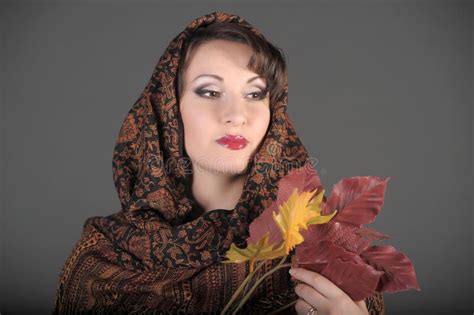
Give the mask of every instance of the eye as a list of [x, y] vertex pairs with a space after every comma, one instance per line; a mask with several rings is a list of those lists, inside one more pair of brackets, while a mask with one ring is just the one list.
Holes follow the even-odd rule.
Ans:
[[256, 100], [261, 100], [266, 98], [266, 94], [265, 94], [262, 92], [252, 92], [248, 94], [251, 95], [255, 96], [256, 97], [251, 97], [251, 99]]
[[[195, 93], [203, 97], [208, 98], [214, 98], [221, 94], [220, 93], [216, 91], [203, 89], [199, 89], [195, 91]], [[208, 93], [210, 93], [209, 96], [203, 96], [207, 94]]]

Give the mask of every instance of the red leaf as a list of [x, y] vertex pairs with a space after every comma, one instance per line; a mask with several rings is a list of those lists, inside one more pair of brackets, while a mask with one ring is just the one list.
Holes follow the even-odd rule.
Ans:
[[315, 195], [322, 190], [322, 186], [318, 175], [315, 169], [314, 169], [308, 164], [300, 168], [292, 170], [279, 181], [278, 185], [277, 204], [280, 205], [287, 200], [295, 188], [297, 188], [299, 193], [306, 191], [312, 191], [316, 189]]
[[371, 241], [376, 240], [380, 240], [387, 239], [391, 238], [389, 236], [381, 233], [373, 229], [367, 227], [363, 227], [363, 226], [358, 230], [355, 232], [360, 236], [365, 238]]
[[377, 290], [381, 292], [394, 292], [411, 289], [415, 289], [420, 290], [420, 288], [416, 278], [416, 274], [413, 266], [408, 257], [402, 253], [398, 251], [392, 246], [388, 245], [382, 246], [372, 246], [366, 249], [361, 255], [361, 256], [365, 261], [373, 266], [378, 270], [384, 271], [384, 274], [381, 278]]
[[312, 247], [321, 240], [328, 240], [332, 242], [336, 245], [340, 246], [346, 250], [359, 254], [370, 245], [370, 240], [365, 239], [355, 232], [359, 230], [358, 227], [334, 221], [337, 215], [328, 223], [320, 225], [312, 225], [306, 230], [301, 233], [304, 238], [304, 242], [298, 245], [297, 249], [298, 251], [298, 247], [303, 247], [307, 246]]
[[247, 244], [254, 244], [258, 242], [265, 234], [268, 230], [270, 232], [269, 237], [268, 243], [276, 246], [281, 243], [282, 239], [281, 232], [277, 225], [273, 219], [272, 212], [276, 212], [278, 215], [279, 211], [276, 201], [271, 206], [264, 210], [258, 217], [253, 220], [249, 226], [249, 236], [247, 239]]
[[334, 185], [330, 196], [321, 214], [332, 213], [333, 210], [338, 210], [338, 212], [332, 221], [344, 222], [348, 224], [356, 225], [360, 227], [361, 224], [367, 224], [373, 222], [383, 204], [385, 191], [387, 182], [391, 177], [380, 178], [375, 176], [357, 176], [343, 179]]
[[326, 224], [309, 226], [308, 230], [302, 232], [305, 241], [297, 246], [294, 265], [318, 272], [330, 280], [344, 291], [356, 302], [370, 296], [374, 291], [383, 292], [394, 292], [412, 288], [419, 289], [413, 265], [405, 255], [397, 251], [391, 246], [369, 246], [373, 240], [389, 239], [387, 235], [361, 225], [373, 222], [383, 204], [386, 185], [390, 177], [380, 178], [372, 176], [361, 176], [341, 180], [334, 186], [330, 196], [323, 207], [322, 214], [327, 215], [338, 209], [338, 212], [331, 221]]
[[355, 301], [360, 301], [372, 294], [376, 288], [380, 278], [384, 272], [376, 270], [371, 266], [367, 264], [356, 254], [345, 250], [333, 244], [329, 241], [322, 241], [312, 248], [308, 247], [302, 249], [297, 246], [297, 251], [300, 249], [297, 258], [298, 266], [307, 269], [317, 272], [327, 278], [347, 294]]
[[355, 256], [353, 260], [345, 261], [338, 259], [332, 260], [320, 274], [324, 276], [332, 281], [354, 301], [359, 301], [364, 299], [372, 294], [376, 290], [379, 280], [383, 273], [375, 269], [371, 266], [363, 263], [359, 256]]

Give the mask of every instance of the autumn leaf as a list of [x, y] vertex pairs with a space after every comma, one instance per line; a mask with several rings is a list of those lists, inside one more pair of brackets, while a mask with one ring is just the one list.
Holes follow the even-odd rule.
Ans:
[[239, 248], [232, 242], [230, 249], [227, 251], [226, 256], [229, 260], [222, 262], [225, 263], [240, 263], [249, 260], [257, 261], [258, 260], [268, 259], [272, 259], [285, 255], [283, 244], [279, 248], [273, 249], [273, 244], [268, 243], [269, 231], [255, 244], [250, 244], [244, 249]]
[[320, 192], [323, 188], [319, 176], [314, 168], [312, 168], [310, 164], [307, 164], [302, 167], [292, 170], [279, 181], [278, 184], [277, 202], [278, 206], [283, 204], [283, 202], [287, 201], [289, 197], [292, 193], [295, 188], [300, 192], [307, 191], [313, 191], [315, 194]]
[[390, 177], [382, 178], [371, 176], [361, 176], [342, 179], [334, 186], [330, 196], [320, 212], [325, 214], [334, 209], [340, 210], [331, 221], [323, 225], [313, 225], [303, 232], [304, 242], [297, 246], [296, 253], [295, 265], [317, 272], [326, 277], [338, 286], [355, 301], [361, 300], [371, 295], [374, 291], [383, 292], [395, 292], [411, 288], [420, 290], [413, 266], [407, 257], [390, 246], [370, 246], [371, 241], [376, 240], [387, 239], [388, 236], [363, 226], [374, 221], [383, 204], [387, 181]]
[[[239, 248], [233, 243], [225, 256], [229, 259], [226, 263], [235, 262], [242, 262], [248, 260], [254, 261], [265, 259], [271, 259], [286, 255], [295, 245], [295, 237], [302, 236], [299, 232], [299, 228], [307, 228], [308, 225], [325, 223], [333, 217], [335, 213], [327, 216], [321, 216], [322, 202], [324, 195], [324, 191], [320, 183], [319, 177], [314, 169], [305, 167], [291, 171], [279, 181], [278, 198], [256, 218], [252, 222], [249, 227], [249, 236], [247, 239], [247, 247], [243, 249]], [[282, 228], [288, 230], [288, 234], [282, 232]], [[301, 243], [303, 241], [300, 237], [297, 242]], [[291, 187], [293, 187], [293, 193], [289, 193]], [[301, 189], [303, 193], [297, 193]], [[293, 217], [293, 212], [297, 214]]]
[[419, 285], [417, 282], [415, 270], [408, 257], [394, 248], [393, 246], [387, 245], [381, 246], [371, 246], [362, 252], [361, 257], [375, 268], [379, 270], [383, 270], [384, 272], [379, 282], [377, 290], [385, 292], [396, 292], [401, 290], [414, 289], [420, 290]]
[[[310, 191], [318, 193], [322, 190], [321, 181], [315, 169], [313, 169], [309, 164], [299, 168], [292, 170], [278, 181], [277, 199], [269, 206], [256, 218], [252, 221], [249, 227], [249, 237], [247, 240], [248, 243], [255, 243], [262, 238], [264, 234], [268, 231], [270, 232], [269, 239], [269, 243], [275, 244], [275, 246], [282, 242], [282, 235], [279, 228], [273, 218], [273, 212], [278, 213], [281, 205], [286, 202], [295, 188], [300, 192], [305, 191]], [[324, 199], [324, 195], [320, 196]]]
[[303, 242], [305, 238], [300, 234], [300, 229], [307, 229], [309, 224], [322, 224], [328, 222], [335, 215], [335, 211], [332, 215], [321, 216], [321, 203], [324, 190], [323, 190], [310, 202], [313, 196], [314, 192], [308, 192], [304, 191], [300, 194], [296, 187], [290, 196], [287, 201], [283, 203], [278, 214], [273, 213], [273, 218], [280, 229], [287, 253], [297, 245]]
[[275, 246], [281, 244], [282, 240], [282, 236], [280, 231], [276, 223], [273, 219], [273, 212], [278, 210], [278, 206], [276, 202], [266, 209], [256, 218], [252, 221], [249, 227], [249, 236], [247, 239], [247, 243], [251, 243], [256, 244], [268, 231], [269, 235], [269, 243]]
[[[377, 270], [368, 264], [357, 254], [347, 250], [339, 246], [328, 240], [317, 241], [312, 247], [296, 247], [297, 255], [306, 257], [305, 261], [298, 261], [298, 266], [321, 274], [335, 284], [355, 301], [361, 300], [365, 298], [375, 291], [380, 278], [383, 272]], [[311, 256], [313, 259], [306, 259]]]
[[381, 178], [374, 176], [357, 176], [349, 178], [344, 178], [334, 185], [330, 195], [327, 201], [325, 209], [322, 210], [323, 214], [327, 211], [332, 211], [332, 209], [337, 209], [341, 210], [335, 220], [359, 227], [363, 224], [368, 224], [373, 222], [384, 202], [384, 196], [387, 183], [390, 177]]

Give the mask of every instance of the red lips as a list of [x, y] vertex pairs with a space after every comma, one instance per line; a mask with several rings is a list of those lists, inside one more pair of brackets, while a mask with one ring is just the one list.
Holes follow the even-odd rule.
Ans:
[[246, 138], [242, 136], [238, 135], [229, 135], [229, 134], [215, 141], [218, 143], [232, 150], [237, 150], [242, 149], [246, 146], [248, 142]]

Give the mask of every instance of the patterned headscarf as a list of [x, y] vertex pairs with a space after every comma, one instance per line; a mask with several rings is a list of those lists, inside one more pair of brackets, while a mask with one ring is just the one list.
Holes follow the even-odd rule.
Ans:
[[[54, 306], [54, 314], [68, 314], [82, 311], [124, 313], [146, 313], [164, 310], [171, 312], [183, 311], [187, 313], [219, 312], [249, 272], [249, 264], [219, 264], [232, 243], [244, 248], [249, 232], [249, 224], [276, 199], [277, 182], [292, 169], [304, 166], [309, 162], [309, 157], [286, 113], [287, 103], [287, 84], [280, 97], [270, 104], [271, 118], [269, 127], [261, 146], [251, 161], [241, 197], [234, 210], [216, 209], [195, 218], [194, 212], [196, 204], [189, 192], [189, 175], [182, 162], [185, 158], [183, 147], [183, 127], [176, 93], [178, 66], [183, 54], [183, 46], [197, 29], [218, 22], [236, 23], [249, 29], [258, 36], [265, 38], [258, 30], [239, 16], [220, 12], [214, 12], [195, 19], [171, 41], [156, 65], [150, 80], [124, 120], [116, 144], [113, 157], [113, 177], [122, 207], [121, 211], [105, 217], [92, 217], [86, 220], [81, 237], [74, 247], [62, 270]], [[287, 269], [269, 276], [249, 304], [261, 310], [277, 309], [295, 297]], [[267, 262], [262, 272], [270, 269], [279, 259]]]

